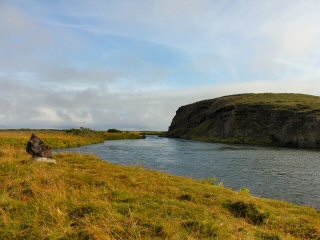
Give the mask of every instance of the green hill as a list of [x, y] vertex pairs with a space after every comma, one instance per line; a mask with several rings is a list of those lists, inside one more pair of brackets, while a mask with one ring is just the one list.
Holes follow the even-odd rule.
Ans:
[[180, 107], [177, 112], [169, 128], [168, 137], [174, 137], [232, 143], [251, 144], [270, 145], [290, 147], [315, 148], [320, 148], [320, 97], [301, 94], [279, 94], [266, 93], [262, 94], [244, 94], [227, 96], [198, 102]]

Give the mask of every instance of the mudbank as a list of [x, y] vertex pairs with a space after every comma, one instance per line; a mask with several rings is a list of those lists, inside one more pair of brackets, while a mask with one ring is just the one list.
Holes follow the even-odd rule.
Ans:
[[320, 148], [320, 97], [301, 94], [275, 94], [268, 93], [264, 94], [246, 94], [227, 96], [198, 102], [180, 107], [177, 111], [168, 132], [168, 137], [202, 140], [230, 143], [252, 144], [307, 148]]

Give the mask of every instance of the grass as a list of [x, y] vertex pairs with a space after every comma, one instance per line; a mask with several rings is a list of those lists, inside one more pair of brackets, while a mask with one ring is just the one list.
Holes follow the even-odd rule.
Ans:
[[141, 134], [149, 135], [164, 136], [167, 134], [167, 131], [140, 131]]
[[138, 139], [143, 138], [141, 134], [137, 132], [116, 132], [96, 131], [85, 129], [71, 129], [66, 131], [52, 130], [42, 131], [32, 130], [18, 131], [20, 130], [0, 131], [0, 147], [6, 146], [19, 147], [25, 147], [32, 133], [34, 133], [45, 141], [46, 144], [53, 148], [62, 148], [77, 147], [85, 145], [99, 143], [103, 142], [107, 140], [132, 139]]
[[[24, 141], [25, 135], [15, 131], [12, 136], [15, 144], [2, 142], [0, 153], [0, 239], [265, 239], [320, 239], [320, 212], [310, 207], [300, 206], [280, 201], [253, 197], [246, 191], [235, 192], [215, 184], [213, 180], [198, 180], [170, 175], [155, 171], [146, 170], [140, 167], [127, 167], [105, 162], [92, 155], [61, 153], [55, 155], [56, 165], [36, 162], [25, 153], [24, 146], [15, 143]], [[78, 136], [65, 133], [40, 132], [36, 134], [46, 139], [56, 138], [63, 145], [71, 145], [79, 141]], [[11, 139], [5, 132], [0, 138]], [[55, 146], [61, 147], [57, 142]]]
[[320, 116], [320, 97], [316, 96], [301, 94], [283, 93], [279, 94], [269, 93], [261, 93], [259, 94], [242, 94], [222, 97], [221, 99], [228, 101], [226, 106], [235, 104], [248, 105], [263, 105], [272, 106], [276, 109], [283, 110], [293, 110], [298, 112], [309, 113], [313, 113]]

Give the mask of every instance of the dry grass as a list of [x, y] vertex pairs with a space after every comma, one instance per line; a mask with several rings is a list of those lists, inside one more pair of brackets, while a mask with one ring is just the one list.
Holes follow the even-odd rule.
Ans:
[[[174, 176], [137, 167], [126, 167], [102, 161], [91, 155], [85, 155], [61, 153], [55, 155], [56, 165], [39, 163], [30, 158], [21, 147], [17, 147], [13, 145], [1, 145], [0, 158], [0, 239], [266, 239], [320, 239], [320, 212], [312, 208], [300, 206], [280, 201], [252, 197], [247, 191], [235, 192], [217, 185], [213, 185], [211, 181], [199, 181], [188, 178]], [[46, 139], [47, 133], [38, 134]]]
[[55, 149], [60, 148], [76, 147], [91, 144], [100, 143], [106, 140], [131, 139], [136, 139], [143, 138], [139, 132], [128, 132], [110, 133], [103, 131], [94, 131], [90, 130], [87, 132], [82, 133], [81, 131], [78, 133], [57, 130], [41, 131], [34, 131], [0, 131], [0, 147], [5, 146], [21, 147], [25, 147], [32, 133], [34, 133], [45, 141], [46, 144]]

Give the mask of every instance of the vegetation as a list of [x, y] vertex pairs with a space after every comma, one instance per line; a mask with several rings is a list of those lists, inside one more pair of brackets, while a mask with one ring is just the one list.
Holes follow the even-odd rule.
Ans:
[[[266, 239], [320, 239], [320, 212], [310, 207], [300, 206], [281, 201], [252, 197], [247, 190], [236, 192], [214, 184], [214, 179], [200, 181], [189, 178], [174, 176], [137, 167], [126, 167], [102, 161], [92, 155], [61, 153], [55, 155], [58, 164], [45, 164], [34, 161], [25, 152], [23, 142], [30, 133], [13, 132], [0, 135], [1, 142], [0, 155], [0, 239]], [[56, 137], [54, 148], [83, 142], [78, 138], [95, 139], [68, 133], [37, 132], [37, 134], [47, 140]], [[10, 140], [11, 136], [13, 141], [3, 141], [2, 139]]]
[[30, 130], [20, 131], [16, 130], [6, 131], [0, 131], [0, 147], [4, 146], [21, 147], [25, 147], [32, 133], [34, 133], [44, 140], [46, 144], [53, 148], [61, 148], [76, 147], [91, 144], [99, 143], [103, 142], [107, 140], [128, 139], [138, 139], [143, 138], [141, 134], [133, 132], [127, 132], [111, 133], [103, 131], [96, 131], [86, 128], [81, 128], [79, 129], [71, 129], [63, 131], [52, 130], [40, 131], [35, 130], [29, 131]]
[[119, 133], [123, 131], [117, 129], [111, 128], [113, 129], [108, 129], [107, 132], [112, 133]]
[[163, 136], [168, 132], [164, 131], [140, 131], [140, 133], [142, 133], [146, 135], [154, 135]]
[[272, 106], [277, 109], [282, 110], [292, 110], [300, 112], [311, 112], [315, 114], [320, 115], [320, 97], [316, 96], [301, 94], [284, 93], [280, 94], [268, 93], [264, 93], [260, 94], [243, 94], [226, 96], [222, 98], [228, 100], [228, 105], [238, 104], [247, 105], [265, 105]]

